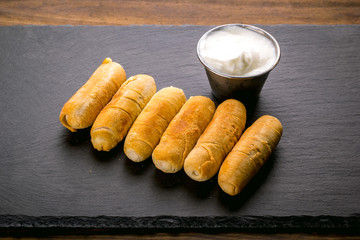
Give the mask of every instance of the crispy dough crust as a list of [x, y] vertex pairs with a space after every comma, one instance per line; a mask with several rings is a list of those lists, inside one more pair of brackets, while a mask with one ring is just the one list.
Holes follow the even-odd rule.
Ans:
[[110, 58], [106, 58], [89, 79], [65, 104], [62, 109], [59, 118], [60, 122], [71, 131], [75, 132], [79, 129], [90, 127], [93, 123], [100, 112], [111, 99], [126, 79], [126, 74], [123, 68], [120, 64], [113, 62]]
[[184, 164], [184, 169], [187, 175], [194, 180], [199, 181], [206, 181], [215, 175], [218, 171], [222, 163], [226, 156], [231, 150], [238, 140], [244, 130], [246, 122], [246, 110], [244, 105], [240, 102], [234, 99], [228, 99], [219, 105], [211, 121], [204, 132], [199, 139], [196, 145], [186, 158]]
[[282, 135], [283, 128], [280, 122], [277, 118], [267, 115], [261, 117], [252, 124], [243, 134], [232, 150], [225, 159], [220, 169], [218, 176], [218, 183], [224, 192], [230, 195], [235, 195], [241, 192], [241, 191], [264, 164], [278, 144]]
[[117, 145], [125, 136], [133, 123], [137, 117], [144, 108], [156, 91], [156, 85], [154, 79], [148, 75], [141, 74], [131, 77], [124, 83], [111, 100], [100, 113], [93, 124], [90, 134], [91, 134], [91, 141], [95, 149], [102, 151], [109, 151]]
[[174, 173], [182, 169], [184, 160], [195, 145], [198, 139], [212, 118], [215, 110], [215, 105], [209, 98], [202, 96], [195, 96], [189, 98], [178, 113], [171, 122], [161, 138], [159, 143], [153, 152], [152, 157], [155, 166], [162, 171], [168, 173]]
[[140, 162], [150, 157], [154, 149], [159, 142], [162, 135], [171, 121], [180, 110], [183, 105], [186, 101], [186, 97], [182, 89], [172, 87], [168, 87], [162, 89], [155, 94], [133, 124], [126, 137], [124, 145], [124, 151], [128, 158], [135, 162]]

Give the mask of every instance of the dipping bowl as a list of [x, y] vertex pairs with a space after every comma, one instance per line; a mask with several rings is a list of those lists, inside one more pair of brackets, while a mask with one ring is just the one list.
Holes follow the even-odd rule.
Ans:
[[[278, 43], [274, 37], [267, 32], [260, 28], [251, 25], [239, 24], [228, 24], [224, 25], [218, 26], [206, 32], [200, 39], [197, 45], [197, 55], [200, 61], [205, 68], [206, 73], [212, 90], [213, 95], [220, 101], [230, 98], [234, 98], [243, 101], [251, 100], [257, 99], [269, 74], [276, 66], [280, 60], [280, 47]], [[222, 30], [223, 28], [230, 26], [235, 26], [247, 29], [258, 33], [270, 40], [274, 45], [276, 53], [276, 58], [272, 66], [268, 69], [263, 72], [259, 73], [255, 75], [241, 76], [231, 75], [220, 72], [209, 65], [205, 63], [205, 62], [201, 55], [200, 44], [208, 35], [216, 31]]]

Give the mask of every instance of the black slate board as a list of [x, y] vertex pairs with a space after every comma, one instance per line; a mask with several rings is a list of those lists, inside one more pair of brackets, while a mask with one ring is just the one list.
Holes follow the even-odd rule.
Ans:
[[264, 167], [243, 192], [235, 197], [226, 196], [218, 186], [216, 177], [205, 183], [197, 183], [189, 179], [182, 171], [173, 175], [164, 174], [155, 169], [150, 159], [142, 163], [136, 164], [127, 159], [122, 150], [123, 142], [110, 153], [100, 153], [93, 149], [90, 142], [88, 129], [72, 134], [59, 123], [58, 116], [63, 105], [88, 78], [106, 56], [122, 64], [129, 76], [141, 73], [150, 74], [156, 79], [158, 89], [169, 86], [182, 87], [187, 96], [202, 95], [210, 97], [214, 100], [203, 68], [196, 57], [196, 45], [199, 38], [211, 26], [1, 26], [0, 32], [0, 227], [22, 227], [159, 228], [276, 228], [307, 228], [311, 225], [320, 228], [359, 228], [360, 198], [360, 128], [359, 85], [360, 67], [360, 25], [343, 26], [277, 25], [272, 26], [260, 26], [272, 34], [279, 42], [282, 53], [281, 62], [270, 75], [256, 105], [248, 106], [248, 125], [252, 123], [261, 115], [268, 114], [278, 117], [284, 125], [284, 133], [278, 147]]

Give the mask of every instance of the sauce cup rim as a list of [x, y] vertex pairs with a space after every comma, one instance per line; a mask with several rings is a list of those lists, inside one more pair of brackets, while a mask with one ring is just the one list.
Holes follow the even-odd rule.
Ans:
[[[258, 27], [252, 25], [244, 24], [234, 23], [232, 24], [226, 24], [217, 26], [205, 32], [199, 40], [197, 44], [197, 56], [200, 61], [202, 64], [207, 70], [212, 72], [220, 76], [231, 79], [245, 79], [254, 78], [268, 73], [274, 69], [280, 61], [281, 53], [280, 47], [278, 42], [277, 41], [271, 34], [264, 30]], [[241, 76], [237, 75], [232, 75], [221, 72], [213, 68], [207, 64], [205, 62], [202, 58], [200, 52], [200, 45], [201, 41], [205, 39], [208, 35], [215, 31], [217, 31], [223, 28], [228, 27], [232, 27], [230, 26], [235, 26], [240, 27], [257, 32], [270, 40], [271, 40], [274, 45], [276, 52], [276, 59], [273, 64], [270, 68], [260, 73], [252, 75]]]

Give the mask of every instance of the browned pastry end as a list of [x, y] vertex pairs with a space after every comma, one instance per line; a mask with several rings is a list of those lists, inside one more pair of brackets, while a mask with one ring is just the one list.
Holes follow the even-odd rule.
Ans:
[[184, 165], [184, 169], [187, 175], [194, 180], [199, 181], [205, 181], [216, 175], [223, 161], [228, 153], [229, 153], [236, 143], [244, 130], [246, 122], [246, 110], [244, 105], [240, 102], [234, 99], [228, 99], [219, 105], [216, 110], [213, 118], [199, 139], [196, 145], [189, 154], [185, 160]]
[[140, 113], [144, 108], [156, 91], [156, 85], [152, 76], [142, 74], [131, 77], [122, 85], [113, 98], [98, 115], [91, 129], [91, 141], [95, 149], [102, 151], [109, 151], [117, 145], [125, 136], [133, 123]]
[[261, 117], [252, 124], [243, 134], [232, 150], [225, 159], [219, 171], [218, 178], [218, 183], [224, 192], [230, 195], [235, 195], [241, 192], [241, 191], [265, 163], [277, 145], [281, 138], [283, 129], [282, 125], [278, 119], [268, 115], [266, 115]]
[[74, 132], [78, 129], [86, 128], [91, 126], [100, 112], [111, 99], [126, 79], [126, 74], [123, 68], [120, 64], [113, 62], [110, 58], [106, 58], [89, 79], [65, 104], [62, 109], [59, 118], [60, 122], [71, 131]]
[[125, 155], [134, 162], [140, 162], [150, 157], [154, 149], [159, 142], [161, 137], [171, 121], [180, 110], [183, 105], [186, 101], [186, 97], [182, 89], [172, 87], [168, 87], [162, 89], [155, 94], [136, 120], [129, 131], [125, 139], [124, 148]]
[[170, 123], [168, 127], [161, 138], [159, 143], [153, 152], [152, 157], [155, 166], [160, 170], [166, 173], [175, 173], [182, 169], [184, 160], [195, 145], [198, 139], [212, 118], [215, 110], [215, 105], [209, 98], [202, 96], [193, 96], [188, 99], [179, 112]]

